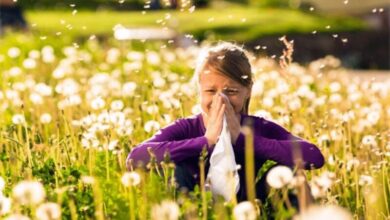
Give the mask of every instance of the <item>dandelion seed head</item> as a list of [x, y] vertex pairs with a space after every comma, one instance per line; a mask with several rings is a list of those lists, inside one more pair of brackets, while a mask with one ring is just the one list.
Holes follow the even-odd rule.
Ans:
[[36, 181], [30, 181], [24, 180], [20, 182], [19, 182], [13, 189], [12, 193], [13, 197], [18, 203], [23, 205], [32, 204], [38, 204], [42, 202], [45, 198], [46, 194], [43, 186], [40, 182]]
[[294, 216], [293, 220], [307, 220], [311, 219], [324, 220], [332, 219], [333, 220], [351, 220], [353, 219], [351, 214], [345, 209], [341, 207], [333, 205], [327, 205], [319, 206], [313, 205], [315, 206], [311, 206], [306, 210], [304, 211], [299, 213], [298, 215]]
[[141, 177], [140, 176], [137, 172], [133, 171], [131, 172], [127, 172], [122, 175], [121, 180], [122, 184], [127, 187], [133, 186], [137, 186], [141, 181]]
[[17, 125], [21, 125], [26, 123], [26, 121], [24, 115], [20, 114], [15, 114], [12, 118], [12, 122]]
[[37, 208], [36, 213], [36, 217], [41, 220], [56, 220], [61, 218], [61, 208], [57, 203], [49, 202], [47, 203], [42, 204]]
[[151, 120], [149, 121], [147, 121], [144, 126], [144, 130], [148, 133], [149, 133], [156, 130], [160, 129], [160, 125], [157, 121]]
[[31, 219], [27, 216], [20, 214], [13, 214], [8, 216], [4, 219], [7, 220], [29, 220]]
[[10, 58], [15, 58], [19, 57], [20, 53], [21, 55], [21, 50], [17, 47], [12, 47], [8, 49], [8, 53], [7, 53]]
[[277, 189], [280, 188], [281, 188], [286, 185], [292, 180], [293, 176], [291, 169], [285, 166], [276, 166], [270, 170], [266, 178], [267, 183], [272, 187]]
[[154, 205], [152, 208], [151, 214], [151, 218], [154, 220], [175, 220], [179, 219], [180, 214], [180, 210], [178, 205], [174, 202], [169, 200], [165, 200], [158, 204]]
[[52, 120], [52, 118], [50, 114], [48, 113], [43, 113], [40, 117], [40, 122], [43, 124], [49, 124]]
[[12, 200], [10, 198], [6, 197], [5, 198], [2, 194], [1, 196], [1, 191], [0, 194], [0, 216], [3, 216], [9, 213], [10, 213], [11, 209]]
[[257, 212], [252, 202], [246, 201], [242, 202], [241, 202], [234, 207], [233, 212], [234, 218], [237, 220], [255, 220], [257, 217]]

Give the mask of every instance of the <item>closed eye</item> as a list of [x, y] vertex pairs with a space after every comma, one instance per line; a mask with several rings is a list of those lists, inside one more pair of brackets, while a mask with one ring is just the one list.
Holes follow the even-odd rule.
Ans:
[[234, 95], [238, 93], [238, 90], [225, 90], [225, 94], [228, 95]]

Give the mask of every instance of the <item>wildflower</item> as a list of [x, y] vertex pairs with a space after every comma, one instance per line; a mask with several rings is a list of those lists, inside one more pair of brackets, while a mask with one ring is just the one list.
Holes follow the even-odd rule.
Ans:
[[180, 210], [178, 204], [172, 201], [166, 200], [162, 202], [161, 203], [161, 204], [154, 205], [152, 208], [151, 217], [151, 219], [156, 220], [175, 220], [179, 219], [180, 214]]
[[332, 82], [329, 86], [331, 92], [335, 93], [336, 92], [340, 91], [341, 87], [341, 84], [338, 82]]
[[91, 184], [91, 185], [95, 183], [95, 181], [94, 177], [90, 176], [81, 176], [81, 181], [86, 184]]
[[302, 124], [298, 123], [296, 123], [295, 125], [294, 123], [293, 129], [292, 129], [294, 133], [298, 134], [302, 134], [304, 132], [305, 128]]
[[41, 115], [40, 118], [40, 122], [43, 124], [47, 124], [51, 122], [52, 118], [50, 114], [49, 113], [45, 113]]
[[52, 95], [52, 87], [49, 86], [44, 83], [39, 83], [34, 86], [34, 91], [40, 95], [43, 96], [48, 96]]
[[374, 110], [367, 114], [367, 121], [372, 125], [373, 125], [377, 124], [380, 118], [380, 113], [381, 112], [377, 111]]
[[247, 201], [245, 201], [236, 205], [233, 210], [233, 214], [235, 219], [238, 220], [255, 220], [257, 216], [256, 210], [254, 206], [251, 202]]
[[12, 118], [12, 122], [17, 125], [25, 124], [26, 122], [24, 115], [20, 114], [15, 114]]
[[84, 133], [81, 141], [82, 146], [88, 149], [89, 148], [97, 148], [100, 144], [99, 140], [97, 138], [94, 134], [88, 133]]
[[116, 100], [112, 102], [110, 107], [111, 107], [112, 110], [116, 111], [120, 111], [122, 108], [123, 110], [124, 104], [121, 100]]
[[40, 182], [36, 181], [29, 181], [25, 180], [20, 182], [13, 188], [13, 196], [19, 203], [23, 205], [28, 204], [37, 204], [41, 202], [45, 199], [45, 191], [43, 186]]
[[301, 109], [301, 102], [299, 98], [294, 98], [290, 100], [289, 100], [287, 104], [290, 110], [294, 111], [299, 109], [300, 107]]
[[60, 219], [61, 217], [61, 210], [60, 206], [56, 203], [50, 202], [42, 204], [37, 208], [36, 213], [36, 217], [41, 220], [53, 220]]
[[117, 140], [111, 140], [107, 145], [106, 143], [105, 148], [109, 150], [114, 150], [117, 146], [119, 141]]
[[20, 49], [16, 47], [13, 47], [9, 49], [8, 52], [8, 56], [11, 58], [15, 58], [19, 56], [21, 52], [21, 51]]
[[267, 183], [272, 187], [277, 189], [280, 188], [281, 188], [290, 182], [293, 178], [293, 174], [291, 170], [291, 169], [286, 166], [277, 166], [273, 168], [272, 168], [268, 174], [266, 178]]
[[0, 192], [0, 216], [7, 214], [11, 211], [11, 199], [6, 197], [2, 196]]
[[24, 215], [18, 214], [15, 214], [11, 215], [4, 219], [7, 220], [30, 220], [30, 218]]
[[23, 63], [23, 67], [27, 69], [34, 69], [37, 65], [35, 60], [31, 58], [28, 58], [24, 60]]
[[95, 110], [98, 110], [104, 108], [105, 104], [105, 101], [100, 97], [93, 99], [90, 104], [91, 108]]
[[8, 72], [9, 76], [14, 77], [18, 76], [22, 74], [22, 70], [18, 67], [13, 67], [9, 69]]
[[140, 52], [135, 51], [131, 51], [126, 55], [128, 56], [126, 56], [128, 60], [138, 61], [142, 61], [144, 58], [144, 54]]
[[120, 53], [119, 49], [115, 48], [110, 48], [107, 52], [106, 62], [112, 64], [113, 64], [117, 63], [119, 58], [120, 58]]
[[39, 105], [43, 104], [43, 100], [42, 96], [36, 93], [31, 93], [29, 97], [31, 102], [35, 105]]
[[154, 115], [154, 114], [158, 113], [159, 109], [160, 108], [156, 105], [151, 105], [147, 107], [146, 110], [150, 115]]
[[157, 76], [159, 77], [154, 77], [153, 82], [154, 87], [159, 88], [163, 88], [161, 87], [165, 86], [166, 82], [165, 79], [161, 78], [163, 77]]
[[373, 182], [373, 178], [371, 176], [365, 175], [361, 175], [359, 178], [359, 185], [371, 185]]
[[329, 102], [335, 104], [340, 103], [342, 100], [342, 96], [340, 94], [336, 93], [332, 94], [329, 98]]
[[160, 129], [160, 125], [157, 121], [151, 120], [147, 122], [146, 122], [144, 126], [144, 130], [149, 133], [153, 130], [157, 130]]
[[122, 184], [127, 187], [132, 186], [136, 186], [140, 183], [141, 179], [140, 175], [137, 172], [133, 171], [132, 172], [128, 172], [124, 173], [121, 179]]
[[135, 90], [137, 86], [136, 83], [132, 82], [128, 82], [124, 84], [123, 83], [122, 90], [122, 96], [126, 97], [130, 97], [134, 95], [135, 94]]
[[365, 146], [371, 146], [376, 147], [377, 145], [377, 143], [375, 139], [375, 136], [371, 135], [367, 135], [363, 137], [362, 140], [362, 144]]
[[300, 213], [296, 216], [294, 216], [293, 220], [310, 220], [314, 219], [319, 220], [326, 220], [330, 219], [335, 220], [352, 220], [352, 215], [345, 209], [341, 207], [333, 205], [327, 205], [325, 206], [312, 206], [310, 207], [306, 210]]
[[161, 61], [160, 57], [158, 53], [153, 51], [150, 51], [146, 53], [146, 58], [149, 64], [154, 65], [159, 65]]

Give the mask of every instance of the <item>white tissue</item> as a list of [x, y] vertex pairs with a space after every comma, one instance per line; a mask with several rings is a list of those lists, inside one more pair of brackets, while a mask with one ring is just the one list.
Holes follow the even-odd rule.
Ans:
[[230, 201], [234, 195], [238, 192], [240, 185], [239, 180], [239, 176], [237, 170], [237, 165], [235, 159], [233, 148], [231, 142], [231, 136], [227, 126], [226, 117], [224, 115], [223, 123], [223, 127], [218, 141], [215, 146], [210, 158], [210, 167], [207, 176], [208, 181], [210, 185], [211, 190], [214, 197], [218, 195], [223, 196], [226, 201]]

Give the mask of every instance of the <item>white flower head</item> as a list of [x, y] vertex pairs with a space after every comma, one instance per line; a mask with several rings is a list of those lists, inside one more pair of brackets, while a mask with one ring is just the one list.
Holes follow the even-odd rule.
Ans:
[[328, 219], [337, 220], [351, 220], [353, 219], [351, 214], [345, 209], [341, 207], [333, 205], [327, 205], [325, 206], [312, 206], [308, 208], [308, 209], [296, 216], [294, 216], [293, 220], [314, 220], [312, 219], [319, 220], [330, 220]]
[[82, 176], [81, 179], [82, 182], [86, 184], [91, 184], [91, 185], [95, 183], [95, 178], [91, 176]]
[[1, 194], [0, 196], [0, 216], [7, 214], [11, 211], [11, 199], [6, 197], [3, 197]]
[[251, 202], [247, 201], [245, 201], [236, 205], [233, 210], [233, 214], [235, 219], [238, 220], [255, 220], [257, 216], [257, 214], [256, 210], [254, 206]]
[[123, 83], [122, 90], [122, 96], [126, 97], [130, 97], [134, 95], [135, 93], [135, 89], [136, 91], [137, 86], [135, 82], [128, 82], [124, 84]]
[[40, 182], [36, 181], [28, 181], [24, 180], [20, 182], [13, 188], [13, 196], [17, 202], [23, 205], [28, 204], [38, 204], [44, 200], [46, 195], [43, 185]]
[[20, 49], [16, 47], [11, 47], [13, 48], [9, 48], [8, 52], [8, 56], [11, 58], [15, 58], [19, 56], [21, 52], [21, 51]]
[[47, 124], [51, 122], [52, 120], [52, 118], [50, 114], [48, 113], [43, 113], [40, 117], [40, 122], [43, 124]]
[[293, 179], [293, 175], [292, 171], [289, 167], [285, 166], [276, 166], [270, 170], [266, 178], [267, 183], [272, 187], [277, 189], [280, 188], [281, 188], [289, 183]]
[[375, 139], [375, 136], [371, 135], [367, 135], [363, 137], [362, 140], [362, 144], [365, 146], [371, 146], [376, 147], [377, 145], [377, 143]]
[[90, 106], [93, 108], [91, 109], [98, 110], [104, 108], [105, 104], [105, 101], [100, 97], [93, 99], [90, 104]]
[[111, 109], [115, 111], [119, 111], [123, 109], [124, 105], [123, 101], [119, 100], [116, 100], [112, 102], [110, 108], [111, 106]]
[[15, 114], [12, 118], [12, 122], [17, 125], [25, 124], [26, 122], [24, 115], [20, 114]]
[[61, 217], [61, 210], [60, 206], [56, 203], [50, 202], [42, 204], [37, 208], [36, 213], [36, 215], [37, 219], [44, 220], [53, 220], [60, 219]]
[[179, 219], [180, 214], [180, 210], [178, 204], [172, 201], [166, 200], [164, 201], [162, 201], [161, 204], [154, 205], [152, 208], [151, 217], [151, 219], [156, 220], [175, 220]]
[[149, 121], [147, 121], [144, 126], [144, 130], [149, 133], [154, 130], [156, 130], [160, 129], [160, 125], [157, 121], [151, 120]]
[[141, 179], [140, 175], [137, 172], [133, 171], [132, 172], [128, 172], [124, 173], [121, 179], [122, 184], [127, 187], [132, 186], [136, 186], [140, 183]]
[[7, 220], [29, 220], [31, 219], [27, 216], [19, 214], [13, 214], [4, 219]]
[[27, 69], [34, 69], [37, 65], [37, 64], [35, 60], [31, 58], [28, 58], [24, 60], [23, 63], [23, 67]]
[[373, 182], [373, 177], [366, 175], [361, 175], [359, 178], [359, 185], [371, 185]]

